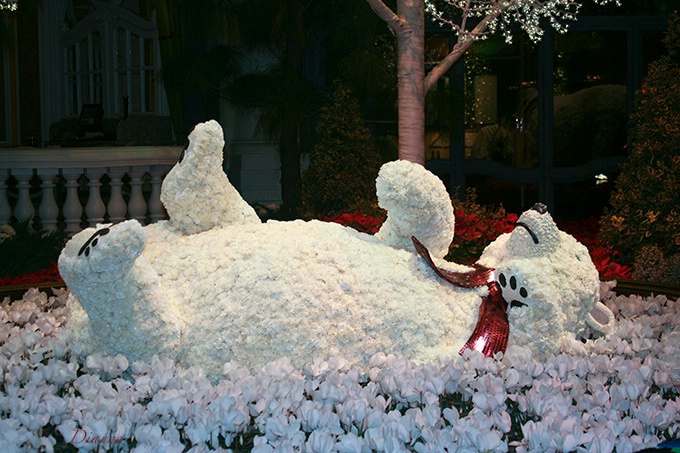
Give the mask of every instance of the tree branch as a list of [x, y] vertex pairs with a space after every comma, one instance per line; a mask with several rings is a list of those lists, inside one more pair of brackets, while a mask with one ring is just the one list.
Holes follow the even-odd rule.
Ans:
[[395, 35], [402, 33], [405, 25], [404, 21], [395, 13], [381, 0], [366, 0], [369, 5], [376, 15], [384, 21]]
[[450, 53], [439, 62], [426, 76], [424, 82], [426, 94], [436, 83], [465, 53], [476, 41], [475, 36], [480, 36], [487, 30], [489, 23], [496, 19], [501, 13], [503, 9], [499, 8], [492, 13], [488, 15], [469, 33], [464, 34], [464, 30], [460, 30], [458, 42], [454, 46]]

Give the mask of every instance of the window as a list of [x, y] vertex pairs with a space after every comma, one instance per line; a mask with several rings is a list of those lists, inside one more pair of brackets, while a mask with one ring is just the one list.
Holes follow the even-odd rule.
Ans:
[[0, 144], [6, 144], [9, 140], [9, 135], [8, 128], [10, 127], [9, 118], [10, 118], [9, 91], [11, 87], [9, 83], [8, 70], [8, 63], [7, 46], [0, 46], [0, 86], [3, 87], [0, 91], [0, 103], [3, 107], [3, 113], [0, 117]]
[[627, 40], [625, 31], [594, 31], [590, 32], [576, 32], [555, 36], [554, 45], [553, 96], [553, 137], [555, 166], [562, 167], [581, 165], [600, 158], [614, 156], [624, 156], [627, 126], [627, 92], [628, 88], [627, 71]]
[[62, 33], [63, 51], [63, 116], [77, 115], [84, 104], [102, 104], [105, 117], [121, 117], [128, 113], [163, 115], [167, 113], [163, 90], [159, 82], [160, 58], [153, 9], [154, 2], [142, 0], [72, 0], [66, 10], [65, 22], [70, 28]]
[[511, 46], [498, 36], [475, 43], [464, 57], [452, 68], [431, 97], [450, 103], [445, 107], [437, 107], [435, 111], [444, 112], [451, 124], [427, 120], [428, 136], [426, 155], [428, 168], [444, 179], [446, 186], [463, 195], [467, 187], [476, 187], [479, 202], [503, 203], [507, 209], [519, 212], [529, 208], [536, 201], [545, 202], [556, 215], [571, 215], [581, 207], [584, 214], [598, 213], [607, 204], [619, 164], [625, 159], [628, 121], [635, 91], [640, 87], [648, 64], [663, 54], [661, 40], [669, 19], [663, 16], [628, 16], [592, 17], [584, 16], [572, 24], [568, 33], [562, 36], [547, 27], [542, 42], [534, 44], [518, 32]]
[[65, 110], [67, 115], [77, 115], [84, 104], [102, 104], [103, 77], [102, 66], [102, 41], [100, 32], [89, 32], [84, 38], [65, 49]]
[[528, 168], [537, 166], [538, 121], [537, 110], [538, 88], [538, 60], [536, 46], [523, 36], [518, 36], [511, 45], [507, 45], [502, 37], [496, 36], [473, 46], [465, 59], [465, 158], [489, 159], [518, 168]]
[[123, 114], [122, 100], [127, 97], [129, 101], [129, 108], [131, 112], [149, 113], [153, 112], [155, 105], [155, 85], [156, 81], [154, 63], [155, 46], [153, 41], [123, 28], [118, 28], [115, 33], [115, 72], [116, 76], [114, 88], [115, 92], [114, 101], [116, 106], [115, 111], [119, 114]]

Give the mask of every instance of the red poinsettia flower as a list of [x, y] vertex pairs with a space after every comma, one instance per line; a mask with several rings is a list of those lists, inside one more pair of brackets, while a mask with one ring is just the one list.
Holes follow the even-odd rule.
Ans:
[[39, 272], [15, 277], [6, 277], [0, 278], [0, 286], [20, 286], [35, 285], [45, 283], [53, 283], [57, 286], [65, 285], [59, 273], [57, 263], [52, 262], [49, 267]]
[[[502, 234], [511, 232], [519, 217], [516, 213], [508, 213], [500, 220], [479, 219], [475, 214], [467, 214], [460, 209], [455, 210], [456, 223], [453, 243], [457, 250], [469, 253], [457, 262], [473, 263], [486, 246]], [[569, 222], [560, 222], [560, 228], [573, 236], [587, 247], [589, 251], [594, 264], [603, 280], [618, 279], [630, 279], [632, 270], [630, 266], [624, 265], [619, 262], [622, 258], [620, 251], [610, 249], [597, 239], [599, 227], [598, 219], [593, 218]], [[325, 217], [324, 221], [335, 222], [369, 234], [376, 234], [383, 222], [382, 218], [366, 215], [362, 211], [340, 214], [331, 218]], [[56, 282], [56, 284], [63, 285], [56, 263], [52, 263], [49, 267], [37, 273], [16, 277], [8, 277], [0, 278], [0, 286], [29, 285]]]
[[370, 234], [376, 234], [383, 222], [381, 218], [369, 216], [358, 210], [357, 212], [340, 214], [333, 217], [324, 217], [324, 221], [337, 223], [343, 225], [348, 226], [360, 231]]

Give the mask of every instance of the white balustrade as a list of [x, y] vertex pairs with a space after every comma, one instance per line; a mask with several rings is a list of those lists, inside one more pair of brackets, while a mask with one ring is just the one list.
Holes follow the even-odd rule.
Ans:
[[101, 179], [103, 172], [98, 169], [86, 169], [85, 173], [88, 180], [89, 193], [87, 202], [85, 208], [89, 226], [94, 226], [99, 223], [104, 223], [105, 207], [101, 195]]
[[7, 199], [7, 187], [6, 181], [11, 173], [9, 169], [0, 168], [0, 225], [7, 223], [11, 217], [12, 213], [11, 207]]
[[17, 189], [18, 193], [17, 202], [15, 209], [15, 215], [21, 219], [28, 218], [34, 215], [35, 211], [30, 195], [30, 180], [32, 177], [32, 169], [18, 169], [12, 173], [17, 180]]
[[109, 221], [112, 223], [117, 223], [125, 220], [127, 212], [127, 206], [123, 197], [122, 191], [123, 183], [122, 179], [125, 175], [125, 171], [117, 168], [109, 168], [108, 173], [110, 180], [109, 184], [111, 191], [111, 195], [107, 206], [107, 210], [109, 215]]
[[130, 197], [128, 204], [128, 213], [130, 217], [139, 220], [146, 218], [147, 205], [143, 196], [142, 187], [144, 182], [143, 178], [149, 167], [136, 167], [138, 168], [131, 169], [129, 173], [131, 190]]
[[47, 168], [49, 169], [37, 169], [37, 174], [40, 178], [41, 182], [42, 198], [39, 210], [39, 215], [43, 228], [47, 230], [51, 230], [56, 228], [59, 214], [59, 207], [56, 201], [54, 190], [56, 186], [55, 181], [58, 175], [58, 169]]
[[163, 178], [177, 161], [183, 148], [172, 146], [123, 147], [15, 149], [0, 149], [0, 224], [6, 223], [13, 218], [19, 220], [37, 216], [43, 229], [53, 229], [60, 226], [71, 232], [77, 232], [83, 227], [105, 222], [117, 223], [127, 218], [137, 219], [144, 224], [164, 219], [166, 214], [160, 200], [160, 189]]
[[158, 166], [152, 166], [150, 171], [151, 181], [151, 189], [149, 201], [149, 216], [152, 223], [153, 223], [166, 218], [167, 214], [161, 202], [160, 197], [161, 188], [163, 177], [163, 168], [159, 168]]
[[81, 170], [76, 168], [65, 168], [67, 169], [62, 169], [61, 174], [65, 180], [66, 194], [66, 199], [63, 208], [64, 221], [66, 222], [66, 229], [69, 231], [76, 231], [80, 230], [83, 209], [78, 195], [79, 181]]

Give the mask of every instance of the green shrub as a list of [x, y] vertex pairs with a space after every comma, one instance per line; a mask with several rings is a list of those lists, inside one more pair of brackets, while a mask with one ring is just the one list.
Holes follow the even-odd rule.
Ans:
[[38, 272], [50, 267], [51, 263], [56, 262], [67, 239], [67, 234], [62, 231], [47, 231], [34, 229], [32, 225], [32, 218], [10, 223], [9, 228], [3, 226], [2, 230], [5, 234], [0, 237], [0, 277], [15, 277]]
[[[676, 15], [669, 24], [669, 31], [664, 41], [668, 50], [667, 55], [650, 65], [641, 90], [636, 94], [634, 111], [631, 116], [631, 128], [628, 144], [628, 156], [622, 167], [610, 200], [611, 209], [606, 210], [601, 220], [601, 238], [612, 247], [618, 249], [636, 261], [638, 269], [633, 274], [640, 276], [660, 275], [645, 271], [642, 267], [663, 264], [671, 265], [680, 261], [676, 257], [680, 252], [680, 46], [680, 40], [676, 39], [680, 31], [680, 16]], [[663, 275], [679, 275], [678, 270], [670, 271]]]
[[642, 247], [637, 253], [633, 265], [632, 278], [636, 280], [640, 280], [662, 282], [680, 284], [680, 253], [673, 254], [667, 259], [659, 246], [654, 245]]
[[502, 234], [512, 231], [519, 216], [513, 213], [507, 213], [502, 205], [498, 207], [478, 204], [477, 193], [474, 188], [467, 188], [464, 202], [460, 201], [457, 193], [452, 199], [455, 215], [455, 233], [445, 260], [462, 264], [472, 264], [478, 260], [485, 248]]
[[328, 105], [322, 109], [320, 121], [317, 127], [317, 143], [310, 156], [310, 166], [303, 175], [302, 190], [302, 213], [304, 218], [318, 218], [331, 217], [338, 214], [361, 211], [366, 214], [376, 216], [379, 212], [376, 195], [375, 182], [381, 163], [380, 154], [362, 118], [358, 101], [353, 97], [349, 89], [340, 83], [336, 83]]

